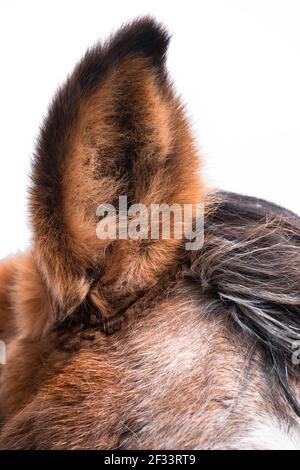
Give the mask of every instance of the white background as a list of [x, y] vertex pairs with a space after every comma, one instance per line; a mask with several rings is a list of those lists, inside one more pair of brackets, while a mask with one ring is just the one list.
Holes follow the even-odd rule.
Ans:
[[30, 236], [26, 221], [26, 188], [35, 139], [50, 98], [88, 46], [100, 38], [104, 38], [126, 20], [144, 14], [151, 13], [166, 24], [173, 34], [168, 63], [178, 91], [182, 94], [193, 122], [196, 136], [205, 159], [205, 170], [210, 182], [217, 187], [258, 196], [278, 203], [300, 213], [299, 183], [300, 149], [300, 2], [296, 0], [180, 0], [97, 1], [87, 0], [0, 0], [0, 50], [1, 56], [0, 91], [0, 118], [1, 140], [0, 169], [0, 258], [24, 248], [28, 244]]

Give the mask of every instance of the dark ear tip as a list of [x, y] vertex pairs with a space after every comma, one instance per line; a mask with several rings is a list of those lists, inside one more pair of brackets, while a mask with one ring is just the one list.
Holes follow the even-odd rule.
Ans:
[[147, 16], [135, 20], [123, 26], [111, 40], [109, 44], [110, 54], [114, 54], [116, 58], [121, 58], [128, 55], [141, 54], [151, 59], [155, 65], [163, 65], [170, 39], [170, 35], [164, 26], [156, 21], [153, 17]]

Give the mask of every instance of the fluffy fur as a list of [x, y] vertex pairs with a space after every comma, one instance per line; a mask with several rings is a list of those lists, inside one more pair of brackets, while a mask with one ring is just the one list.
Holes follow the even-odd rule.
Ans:
[[[33, 245], [29, 252], [0, 263], [0, 335], [8, 344], [7, 361], [0, 374], [0, 447], [6, 449], [218, 449], [299, 447], [299, 367], [292, 365], [293, 340], [300, 340], [300, 219], [293, 214], [264, 201], [226, 193], [206, 194], [205, 186], [198, 173], [199, 159], [183, 109], [173, 90], [164, 64], [169, 37], [164, 28], [147, 17], [126, 26], [107, 42], [89, 50], [53, 101], [41, 132], [33, 166], [30, 199]], [[199, 252], [184, 251], [184, 241], [176, 240], [104, 242], [96, 238], [96, 207], [103, 202], [115, 203], [119, 195], [128, 195], [130, 203], [206, 203], [205, 244]], [[269, 436], [278, 436], [278, 443]]]
[[53, 101], [40, 136], [33, 167], [30, 204], [34, 241], [34, 255], [37, 266], [57, 304], [57, 313], [60, 318], [67, 316], [86, 299], [97, 307], [103, 319], [112, 318], [142, 293], [157, 282], [164, 271], [173, 266], [179, 242], [175, 240], [152, 243], [128, 243], [121, 240], [114, 243], [96, 239], [96, 208], [103, 203], [116, 204], [120, 195], [128, 195], [128, 203], [197, 203], [203, 199], [203, 185], [198, 177], [199, 160], [182, 107], [173, 90], [165, 68], [165, 55], [169, 39], [166, 31], [152, 20], [147, 18], [123, 28], [105, 44], [99, 44], [88, 51]]

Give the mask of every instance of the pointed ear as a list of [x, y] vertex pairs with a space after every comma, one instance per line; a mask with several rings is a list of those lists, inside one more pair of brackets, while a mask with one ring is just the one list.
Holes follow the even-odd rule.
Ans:
[[[151, 19], [145, 18], [124, 27], [104, 45], [99, 44], [89, 50], [52, 102], [39, 139], [32, 174], [32, 184], [30, 201], [35, 255], [36, 262], [56, 300], [65, 313], [70, 312], [91, 293], [91, 289], [100, 281], [100, 288], [102, 293], [101, 279], [106, 279], [106, 283], [116, 283], [120, 266], [130, 263], [124, 256], [128, 249], [124, 244], [111, 254], [108, 263], [108, 242], [97, 238], [96, 229], [98, 219], [96, 214], [98, 205], [105, 203], [116, 204], [120, 195], [127, 195], [129, 203], [195, 203], [202, 199], [203, 187], [198, 175], [198, 158], [182, 107], [174, 93], [165, 68], [165, 59], [169, 38], [164, 28]], [[156, 253], [153, 280], [164, 264], [165, 247], [160, 256]], [[122, 284], [126, 283], [129, 291], [134, 292], [123, 278], [142, 276], [135, 266], [122, 276]], [[150, 272], [154, 262], [152, 258], [147, 268], [145, 260], [139, 261]], [[105, 309], [102, 299], [99, 305]], [[134, 249], [131, 256], [137, 256]]]

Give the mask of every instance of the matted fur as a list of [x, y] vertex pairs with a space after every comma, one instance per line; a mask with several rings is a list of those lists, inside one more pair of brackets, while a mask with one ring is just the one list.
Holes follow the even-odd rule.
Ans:
[[[293, 341], [300, 339], [300, 220], [295, 215], [264, 201], [226, 193], [208, 195], [198, 172], [198, 157], [184, 112], [172, 88], [164, 63], [168, 40], [166, 30], [147, 17], [124, 27], [106, 45], [98, 45], [89, 51], [54, 99], [41, 132], [33, 169], [30, 202], [34, 246], [30, 251], [0, 264], [0, 335], [8, 344], [7, 361], [0, 374], [0, 447], [6, 449], [189, 449], [300, 448], [299, 397], [299, 366], [292, 366]], [[96, 207], [103, 202], [112, 202], [125, 193], [131, 202], [206, 203], [210, 209], [206, 214], [204, 247], [198, 252], [185, 252], [183, 241], [134, 242], [120, 241], [108, 244], [96, 238]]]

